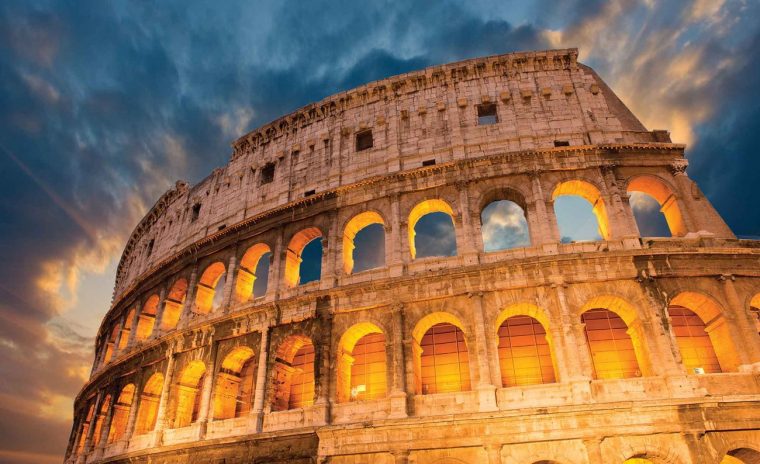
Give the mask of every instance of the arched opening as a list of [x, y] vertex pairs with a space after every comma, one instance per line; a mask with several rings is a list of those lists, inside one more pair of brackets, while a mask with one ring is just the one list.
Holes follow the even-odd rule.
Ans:
[[760, 452], [754, 449], [746, 447], [734, 449], [728, 452], [724, 458], [722, 459], [720, 464], [760, 464]]
[[136, 336], [137, 340], [146, 340], [151, 334], [154, 327], [159, 301], [159, 296], [154, 294], [147, 299], [138, 317], [135, 336]]
[[524, 209], [516, 202], [504, 199], [500, 199], [491, 202], [481, 210], [481, 232], [485, 252], [496, 251], [530, 246], [529, 229]]
[[450, 205], [441, 199], [424, 200], [415, 206], [410, 213], [408, 222], [409, 234], [409, 246], [412, 259], [427, 257], [446, 256], [455, 256], [457, 252], [456, 237], [453, 220], [454, 212]]
[[119, 440], [125, 435], [128, 420], [133, 402], [135, 391], [135, 384], [127, 384], [121, 391], [113, 408], [111, 423], [107, 441], [110, 444]]
[[169, 291], [164, 304], [164, 310], [162, 314], [162, 320], [160, 326], [162, 330], [170, 330], [175, 328], [180, 318], [186, 297], [188, 284], [184, 278], [179, 278], [173, 285]]
[[339, 343], [337, 377], [337, 396], [338, 402], [369, 400], [385, 397], [387, 392], [386, 339], [381, 329], [372, 323], [365, 322], [354, 325], [344, 333]]
[[207, 314], [217, 309], [221, 306], [223, 299], [223, 291], [226, 279], [226, 269], [223, 263], [219, 262], [215, 262], [207, 267], [201, 276], [196, 290], [195, 311], [201, 314]]
[[704, 323], [697, 314], [684, 307], [676, 305], [669, 305], [668, 311], [676, 340], [682, 359], [682, 363], [689, 374], [720, 373], [721, 369], [714, 349]]
[[100, 409], [95, 419], [93, 435], [92, 440], [92, 444], [93, 448], [97, 446], [100, 442], [102, 431], [103, 424], [106, 418], [108, 411], [111, 406], [111, 395], [107, 395], [103, 398]]
[[112, 358], [119, 332], [119, 326], [114, 326], [111, 331], [110, 337], [109, 337], [105, 347], [105, 350], [102, 363], [105, 364], [109, 362]]
[[199, 418], [200, 408], [201, 391], [206, 373], [206, 365], [201, 361], [196, 360], [191, 362], [185, 367], [180, 375], [176, 388], [176, 400], [174, 422], [174, 427], [179, 428], [188, 426], [195, 422]]
[[248, 413], [252, 407], [255, 383], [256, 362], [253, 350], [248, 347], [237, 347], [228, 354], [223, 361], [217, 377], [214, 400], [214, 419], [219, 420], [240, 417]]
[[154, 373], [144, 385], [140, 398], [134, 430], [135, 435], [143, 434], [153, 430], [156, 423], [159, 403], [164, 381], [164, 376], [160, 373]]
[[467, 391], [471, 389], [469, 366], [469, 357], [466, 340], [461, 324], [457, 318], [448, 313], [439, 312], [427, 316], [418, 323], [413, 332], [413, 343], [412, 347], [415, 364], [416, 394], [429, 394], [451, 392]]
[[290, 242], [286, 253], [285, 266], [285, 281], [288, 286], [293, 287], [320, 279], [321, 273], [322, 244], [320, 239], [323, 234], [315, 227], [311, 227], [303, 230], [294, 235]]
[[593, 185], [585, 181], [577, 180], [562, 182], [555, 189], [552, 195], [552, 199], [562, 242], [608, 240], [610, 239], [610, 229], [605, 204], [598, 189]]
[[604, 308], [594, 308], [586, 311], [582, 314], [581, 319], [585, 327], [585, 332], [592, 359], [594, 374], [595, 379], [613, 379], [639, 377], [641, 373], [633, 342], [628, 332], [628, 327], [624, 320], [616, 313]]
[[355, 216], [345, 225], [343, 239], [343, 264], [345, 273], [348, 274], [385, 266], [385, 232], [383, 218], [375, 211], [366, 211]]
[[283, 342], [278, 350], [275, 362], [273, 379], [274, 385], [274, 392], [272, 410], [277, 411], [309, 407], [314, 403], [314, 374], [315, 370], [314, 361], [315, 357], [314, 346], [309, 338], [301, 335], [292, 335]]
[[555, 369], [550, 343], [543, 325], [536, 319], [527, 315], [516, 315], [507, 318], [499, 325], [498, 332], [499, 341], [498, 350], [502, 381], [502, 386], [507, 387], [551, 383], [556, 382]]
[[119, 350], [123, 350], [127, 346], [129, 339], [136, 310], [133, 306], [129, 311], [124, 321], [119, 340], [118, 347]]
[[[268, 277], [268, 264], [271, 251], [267, 245], [262, 243], [258, 243], [249, 248], [241, 259], [238, 271], [235, 294], [237, 302], [245, 302], [249, 300], [253, 297], [262, 296], [255, 293], [257, 285], [266, 289]], [[262, 266], [260, 261], [266, 261], [267, 266]]]
[[[694, 292], [682, 292], [672, 299], [669, 306], [669, 315], [673, 307], [676, 313], [685, 309], [699, 317], [699, 322], [693, 319], [689, 322], [699, 325], [693, 330], [699, 335], [699, 328], [706, 332], [715, 357], [719, 366], [713, 365], [712, 369], [719, 369], [714, 372], [736, 372], [741, 362], [729, 322], [724, 317], [722, 307], [713, 299], [705, 295]], [[714, 363], [711, 359], [711, 354], [708, 349], [707, 340], [702, 338], [691, 343], [701, 343], [702, 347], [698, 358], [693, 358], [694, 353], [687, 348], [686, 355], [680, 345], [685, 339], [680, 339], [676, 336], [685, 366], [689, 369], [689, 373], [695, 373], [694, 368], [690, 369], [687, 363], [699, 363], [703, 362]], [[675, 329], [676, 318], [673, 323]], [[692, 367], [700, 367], [696, 365]]]
[[95, 406], [94, 404], [90, 404], [87, 414], [84, 420], [80, 426], [79, 436], [77, 446], [77, 454], [81, 454], [84, 449], [85, 442], [93, 419], [94, 414]]
[[630, 195], [630, 202], [641, 236], [657, 237], [662, 236], [682, 236], [688, 233], [676, 198], [669, 187], [661, 180], [653, 176], [644, 175], [634, 178], [629, 182], [627, 190]]

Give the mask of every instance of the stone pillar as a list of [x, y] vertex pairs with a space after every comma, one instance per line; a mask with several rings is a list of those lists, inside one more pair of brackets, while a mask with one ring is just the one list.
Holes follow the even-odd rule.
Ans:
[[235, 287], [234, 283], [237, 277], [236, 256], [234, 252], [229, 260], [226, 275], [227, 276], [223, 290], [223, 299], [221, 304], [221, 308], [223, 312], [229, 311], [232, 298], [232, 294]]
[[323, 425], [329, 423], [331, 399], [329, 397], [329, 390], [331, 374], [332, 370], [331, 365], [332, 354], [331, 350], [332, 340], [332, 322], [333, 317], [329, 305], [329, 301], [325, 302], [317, 300], [317, 314], [320, 320], [320, 338], [318, 343], [315, 343], [316, 353], [315, 352], [317, 375], [315, 382], [314, 425]]
[[197, 262], [193, 266], [188, 284], [185, 301], [183, 306], [181, 315], [178, 323], [178, 327], [188, 324], [195, 303], [196, 289], [198, 277], [197, 275], [198, 269]]
[[124, 434], [122, 440], [128, 442], [131, 438], [134, 430], [137, 414], [141, 404], [142, 392], [144, 388], [143, 381], [144, 373], [141, 369], [137, 376], [135, 384], [136, 386], [133, 400]]
[[396, 304], [392, 310], [392, 338], [388, 338], [386, 342], [386, 359], [388, 359], [387, 366], [390, 367], [389, 384], [391, 408], [389, 418], [400, 418], [407, 417], [407, 398], [406, 381], [404, 373], [405, 366], [404, 357], [404, 323], [403, 304]]
[[95, 403], [94, 404], [93, 413], [85, 440], [84, 445], [82, 451], [82, 455], [86, 455], [90, 452], [97, 421], [101, 406], [101, 404], [104, 398], [104, 391], [100, 390], [97, 394]]
[[571, 312], [567, 303], [564, 286], [564, 282], [551, 285], [555, 290], [556, 298], [559, 305], [561, 318], [562, 336], [562, 346], [557, 348], [565, 351], [567, 354], [567, 368], [569, 375], [568, 381], [586, 381], [591, 379], [591, 374], [593, 371], [593, 365], [586, 338], [584, 325], [580, 322], [580, 318], [574, 316]]
[[[121, 321], [117, 335], [113, 343], [111, 357], [110, 361], [116, 357], [121, 343], [121, 339], [124, 335], [124, 329], [127, 317], [129, 311], [127, 310], [121, 317]], [[107, 333], [106, 336], [105, 350], [103, 356], [105, 356], [105, 352], [107, 351], [107, 347], [110, 342], [111, 333]]]
[[139, 322], [143, 307], [144, 301], [139, 301], [137, 305], [135, 306], [135, 310], [131, 325], [130, 330], [128, 341], [126, 346], [126, 350], [130, 350], [134, 346], [136, 342], [137, 326]]
[[605, 200], [607, 207], [607, 214], [610, 227], [610, 238], [631, 238], [638, 239], [639, 233], [631, 208], [622, 200], [615, 176], [615, 165], [605, 165], [600, 168], [601, 175], [607, 194]]
[[473, 293], [468, 295], [471, 302], [474, 327], [475, 352], [478, 368], [478, 383], [476, 387], [479, 399], [479, 407], [480, 411], [493, 411], [498, 409], [496, 402], [495, 392], [496, 388], [492, 381], [490, 360], [491, 358], [488, 347], [490, 345], [487, 340], [484, 312], [481, 293]]
[[739, 333], [740, 339], [736, 341], [735, 345], [740, 348], [738, 354], [742, 364], [740, 368], [741, 371], [753, 369], [754, 364], [760, 370], [760, 340], [756, 331], [752, 315], [748, 313], [747, 309], [737, 293], [734, 282], [735, 278], [733, 275], [722, 275], [719, 279], [723, 285], [723, 292], [729, 305], [727, 312], [735, 322], [736, 329]]
[[402, 225], [400, 207], [400, 199], [398, 194], [391, 194], [391, 216], [390, 241], [386, 240], [386, 247], [389, 243], [391, 245], [387, 248], [386, 255], [388, 257], [387, 264], [389, 271], [389, 275], [392, 277], [402, 276], [403, 272], [404, 260], [402, 243], [405, 232]]
[[553, 208], [553, 203], [547, 203], [544, 194], [540, 179], [540, 171], [534, 171], [529, 173], [533, 198], [532, 209], [532, 214], [528, 214], [528, 219], [530, 226], [530, 236], [532, 246], [541, 246], [547, 244], [556, 244], [560, 239], [556, 219]]
[[284, 284], [284, 264], [283, 266], [287, 251], [283, 243], [283, 231], [281, 228], [278, 232], [276, 240], [275, 247], [272, 251], [269, 271], [267, 279], [267, 289], [265, 299], [269, 301], [278, 299], [280, 292], [280, 286]]
[[111, 393], [111, 404], [107, 411], [102, 423], [100, 435], [98, 442], [98, 445], [95, 451], [98, 457], [102, 455], [104, 449], [107, 445], [108, 436], [110, 431], [113, 414], [118, 396], [118, 391], [116, 391]]
[[200, 408], [198, 416], [198, 422], [200, 423], [199, 438], [202, 439], [205, 435], [206, 425], [209, 420], [213, 420], [213, 410], [210, 413], [212, 397], [212, 390], [215, 382], [215, 370], [217, 354], [217, 347], [214, 342], [213, 336], [209, 336], [209, 346], [210, 352], [209, 361], [201, 392]]
[[339, 265], [338, 253], [340, 247], [341, 237], [338, 231], [339, 227], [338, 218], [336, 211], [330, 214], [329, 228], [326, 232], [327, 236], [323, 238], [322, 243], [323, 249], [322, 262], [322, 266], [320, 278], [320, 289], [329, 289], [334, 288], [337, 284], [337, 279], [340, 274], [342, 266]]
[[266, 393], [267, 377], [266, 379], [269, 344], [269, 326], [261, 328], [261, 334], [260, 349], [257, 367], [257, 373], [253, 405], [251, 409], [251, 413], [253, 424], [248, 428], [253, 432], [261, 432], [263, 428], [263, 420], [264, 402]]
[[159, 446], [162, 442], [164, 428], [167, 428], [169, 419], [167, 416], [167, 408], [175, 362], [173, 351], [171, 348], [167, 353], [167, 365], [164, 380], [157, 410], [155, 432], [155, 436], [153, 446]]
[[162, 287], [159, 294], [159, 301], [153, 329], [151, 336], [158, 336], [161, 330], [160, 327], [162, 324], [162, 320], [166, 302], [167, 292], [166, 288]]
[[461, 181], [456, 184], [459, 194], [459, 214], [458, 221], [461, 227], [456, 227], [455, 232], [457, 244], [457, 255], [464, 257], [464, 265], [477, 264], [479, 260], [478, 254], [479, 250], [476, 242], [474, 229], [472, 225], [469, 207], [468, 182]]
[[501, 464], [501, 450], [503, 445], [499, 444], [489, 444], [485, 446], [488, 456], [488, 464]]
[[606, 464], [603, 459], [601, 449], [601, 441], [596, 438], [590, 438], [588, 439], [584, 439], [583, 442], [587, 452], [588, 460], [588, 464]]

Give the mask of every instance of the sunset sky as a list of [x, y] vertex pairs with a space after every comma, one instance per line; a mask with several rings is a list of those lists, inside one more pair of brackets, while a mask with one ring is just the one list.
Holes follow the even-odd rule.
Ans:
[[[591, 0], [540, 1], [342, 1], [202, 2], [183, 0], [161, 2], [82, 0], [73, 1], [3, 0], [0, 11], [0, 463], [61, 463], [71, 425], [72, 400], [90, 373], [96, 330], [110, 303], [116, 265], [130, 232], [159, 196], [181, 178], [194, 184], [230, 158], [230, 143], [241, 134], [308, 103], [366, 82], [431, 65], [492, 54], [550, 48], [579, 47], [581, 61], [593, 67], [649, 129], [669, 129], [675, 142], [688, 143], [689, 172], [738, 236], [760, 236], [760, 158], [755, 138], [760, 132], [760, 0], [701, 0], [691, 1], [634, 0], [609, 3]], [[501, 227], [521, 228], [499, 215]]]

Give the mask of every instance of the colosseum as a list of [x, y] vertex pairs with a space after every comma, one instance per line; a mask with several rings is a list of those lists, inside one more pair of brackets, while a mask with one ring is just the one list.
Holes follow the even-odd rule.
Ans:
[[[92, 375], [77, 397], [65, 463], [144, 463], [523, 464], [760, 463], [760, 241], [738, 240], [686, 172], [685, 145], [672, 143], [667, 130], [648, 131], [591, 68], [578, 63], [576, 48], [493, 56], [427, 68], [364, 85], [303, 107], [235, 140], [230, 161], [193, 187], [181, 181], [163, 195], [132, 232], [118, 266], [113, 300], [97, 335]], [[526, 238], [495, 250], [484, 245], [483, 211], [495, 202], [508, 202], [526, 225]], [[599, 240], [563, 241], [556, 211], [562, 196], [577, 196], [590, 203]], [[666, 237], [643, 237], [629, 199], [638, 192], [656, 200], [669, 230]], [[418, 230], [428, 215], [444, 216], [456, 251], [436, 254], [436, 241]], [[369, 229], [379, 238], [371, 247], [359, 237]], [[369, 251], [381, 259], [369, 267], [362, 258]]]

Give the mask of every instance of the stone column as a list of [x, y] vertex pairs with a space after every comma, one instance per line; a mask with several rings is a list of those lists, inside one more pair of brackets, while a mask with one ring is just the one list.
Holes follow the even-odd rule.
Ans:
[[[387, 263], [390, 277], [396, 277], [402, 275], [403, 271], [404, 261], [402, 243], [404, 235], [406, 231], [402, 229], [402, 225], [400, 207], [400, 199], [398, 194], [391, 194], [391, 215], [390, 219], [391, 223], [390, 234], [390, 249], [385, 252], [389, 258]], [[389, 244], [388, 239], [385, 244]]]
[[91, 418], [87, 434], [82, 451], [82, 457], [90, 452], [97, 421], [102, 402], [104, 398], [104, 390], [98, 391], [94, 405], [92, 418]]
[[[129, 311], [127, 310], [121, 317], [121, 321], [117, 335], [113, 343], [111, 357], [109, 361], [115, 358], [120, 349], [121, 340], [124, 335], [124, 330], [127, 318]], [[111, 333], [106, 333], [106, 342], [105, 346], [107, 351], [107, 346], [110, 342]]]
[[144, 388], [143, 381], [144, 373], [141, 369], [136, 377], [136, 386], [133, 400], [122, 440], [128, 442], [131, 438], [134, 430], [137, 414], [141, 404], [142, 392]]
[[485, 446], [488, 456], [488, 464], [501, 464], [501, 450], [503, 445], [499, 444], [489, 444]]
[[209, 361], [201, 392], [200, 408], [198, 416], [198, 422], [200, 423], [199, 434], [200, 440], [205, 436], [206, 426], [208, 421], [213, 419], [213, 410], [210, 413], [212, 397], [212, 390], [214, 385], [216, 371], [215, 370], [218, 347], [215, 345], [213, 335], [210, 335], [208, 340], [210, 352]]
[[752, 365], [758, 365], [760, 368], [760, 340], [756, 331], [752, 315], [748, 313], [747, 309], [737, 293], [734, 282], [735, 278], [733, 275], [722, 275], [719, 279], [723, 285], [723, 292], [730, 307], [726, 308], [728, 314], [732, 315], [731, 319], [735, 321], [735, 326], [739, 333], [741, 341], [737, 340], [736, 347], [741, 347], [738, 354], [742, 363], [739, 370], [752, 370]]
[[272, 251], [269, 271], [267, 279], [267, 290], [265, 296], [265, 301], [278, 300], [280, 292], [280, 286], [284, 284], [284, 268], [283, 264], [287, 253], [286, 246], [283, 245], [283, 231], [282, 227], [278, 232], [276, 240], [275, 247]]
[[143, 307], [145, 301], [138, 301], [135, 307], [135, 310], [131, 325], [130, 330], [128, 341], [126, 347], [127, 352], [135, 345], [136, 341], [137, 327], [139, 322]]
[[607, 214], [610, 227], [610, 238], [633, 238], [638, 242], [639, 233], [632, 210], [622, 200], [615, 176], [615, 166], [611, 164], [600, 167], [600, 172], [606, 191], [605, 203], [607, 204]]
[[251, 413], [253, 424], [248, 428], [253, 432], [261, 432], [263, 428], [263, 420], [264, 402], [266, 394], [267, 378], [267, 366], [269, 346], [269, 326], [267, 325], [261, 329], [261, 334], [260, 349], [257, 367], [257, 373], [253, 405], [251, 409]]
[[178, 322], [178, 327], [183, 326], [188, 324], [195, 303], [196, 289], [198, 277], [197, 275], [198, 271], [197, 262], [193, 266], [188, 284], [185, 300], [180, 318]]
[[155, 318], [154, 325], [151, 336], [158, 336], [161, 330], [160, 327], [162, 323], [163, 314], [164, 312], [167, 294], [167, 291], [165, 287], [162, 287], [159, 294], [159, 301], [157, 311]]
[[223, 290], [223, 299], [221, 304], [221, 308], [224, 313], [229, 311], [232, 298], [232, 294], [235, 287], [234, 283], [237, 276], [236, 255], [234, 252], [229, 260], [226, 275], [225, 284]]
[[96, 450], [95, 450], [98, 456], [101, 456], [105, 447], [107, 446], [107, 442], [112, 420], [116, 402], [118, 397], [118, 391], [114, 391], [111, 395], [111, 404], [107, 411], [102, 423], [101, 430]]
[[331, 350], [332, 340], [332, 321], [333, 317], [329, 305], [329, 300], [326, 304], [318, 300], [317, 303], [317, 314], [320, 320], [320, 338], [318, 343], [315, 343], [315, 349], [317, 376], [315, 380], [315, 402], [313, 407], [315, 408], [314, 419], [317, 422], [312, 425], [323, 425], [329, 423], [330, 419], [330, 404], [329, 391], [331, 372], [331, 360], [332, 354]]
[[587, 452], [588, 460], [588, 464], [605, 464], [602, 456], [601, 447], [601, 441], [596, 438], [590, 438], [588, 439], [584, 439], [583, 442]]
[[474, 330], [475, 350], [478, 367], [478, 383], [476, 387], [479, 399], [479, 407], [480, 411], [493, 411], [498, 409], [496, 402], [495, 392], [496, 388], [492, 382], [490, 360], [491, 357], [488, 348], [489, 344], [487, 340], [483, 305], [481, 293], [473, 293], [468, 295], [471, 300]]
[[471, 221], [471, 217], [469, 207], [468, 182], [460, 181], [455, 185], [459, 191], [459, 217], [457, 218], [460, 223], [460, 227], [456, 227], [455, 233], [457, 241], [457, 254], [463, 257], [465, 265], [476, 264], [479, 262], [478, 253], [479, 251], [476, 243], [475, 236]]
[[339, 226], [337, 212], [330, 212], [330, 223], [329, 228], [326, 232], [327, 236], [323, 238], [322, 242], [323, 250], [321, 275], [320, 276], [320, 289], [326, 289], [334, 288], [337, 284], [337, 279], [341, 271], [341, 267], [338, 263], [338, 258], [339, 244], [342, 238], [338, 232]]
[[153, 446], [159, 446], [162, 442], [164, 428], [167, 428], [169, 419], [167, 416], [167, 408], [175, 362], [173, 351], [171, 348], [167, 353], [167, 365], [164, 380], [157, 410], [156, 420], [155, 435]]
[[533, 198], [532, 209], [533, 214], [528, 217], [530, 224], [530, 234], [532, 246], [539, 246], [558, 243], [560, 239], [556, 219], [553, 208], [553, 202], [549, 203], [546, 201], [540, 179], [541, 171], [536, 170], [529, 173]]
[[394, 418], [400, 418], [407, 417], [407, 398], [406, 381], [404, 373], [405, 366], [404, 357], [404, 316], [402, 304], [396, 304], [392, 310], [392, 338], [387, 339], [386, 346], [386, 357], [390, 372], [389, 378], [391, 410], [389, 417]]
[[575, 381], [586, 381], [591, 379], [591, 374], [593, 371], [593, 364], [586, 340], [585, 331], [585, 326], [580, 322], [580, 318], [574, 316], [571, 312], [567, 303], [564, 286], [564, 283], [558, 283], [551, 285], [555, 290], [556, 298], [560, 309], [562, 332], [562, 338], [563, 346], [559, 348], [564, 350], [567, 354], [569, 378], [566, 380]]

